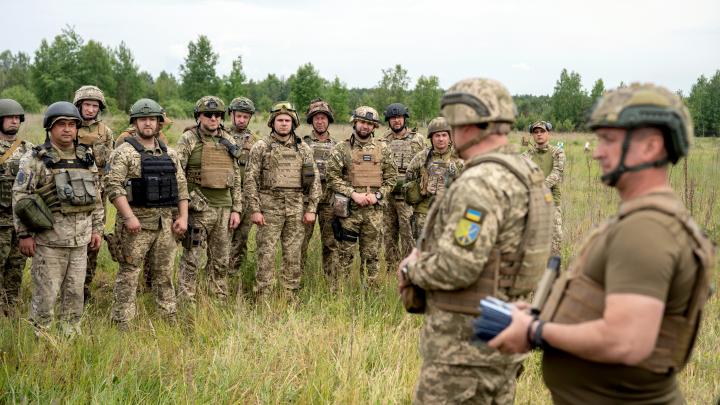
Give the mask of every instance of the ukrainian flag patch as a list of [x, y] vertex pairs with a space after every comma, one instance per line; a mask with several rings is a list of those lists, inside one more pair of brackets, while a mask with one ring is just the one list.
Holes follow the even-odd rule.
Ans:
[[477, 209], [469, 208], [467, 208], [464, 215], [464, 218], [470, 221], [477, 223], [481, 223], [484, 216], [483, 212]]

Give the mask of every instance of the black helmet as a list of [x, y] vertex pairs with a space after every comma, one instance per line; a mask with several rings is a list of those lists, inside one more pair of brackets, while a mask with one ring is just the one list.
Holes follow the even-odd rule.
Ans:
[[400, 116], [407, 118], [409, 118], [409, 112], [407, 107], [401, 103], [392, 103], [386, 107], [384, 114], [385, 120], [387, 123], [391, 117]]
[[52, 104], [46, 109], [43, 120], [43, 126], [48, 132], [58, 118], [73, 119], [77, 122], [78, 127], [82, 124], [82, 119], [77, 107], [71, 103], [66, 101], [60, 101]]

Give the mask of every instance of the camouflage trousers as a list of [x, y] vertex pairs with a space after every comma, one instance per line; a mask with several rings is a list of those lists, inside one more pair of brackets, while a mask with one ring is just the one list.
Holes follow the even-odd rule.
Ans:
[[556, 205], [554, 209], [553, 216], [554, 214], [551, 251], [551, 255], [560, 255], [562, 239], [563, 239], [562, 220], [562, 213], [560, 205]]
[[[347, 218], [339, 219], [343, 229], [359, 233], [360, 272], [365, 267], [367, 274], [368, 284], [373, 285], [375, 284], [379, 268], [379, 253], [381, 244], [383, 217], [383, 207], [379, 205], [364, 207], [358, 207], [353, 204], [351, 215]], [[344, 276], [350, 274], [353, 262], [355, 243], [346, 241], [339, 241], [337, 244], [337, 276]]]
[[33, 257], [31, 270], [32, 284], [32, 294], [30, 314], [30, 319], [36, 327], [43, 329], [49, 328], [53, 319], [55, 304], [60, 293], [60, 313], [59, 318], [61, 322], [78, 330], [83, 308], [83, 288], [87, 259], [87, 245], [76, 247], [52, 247], [41, 245], [36, 245], [35, 255]]
[[246, 258], [247, 252], [247, 245], [249, 234], [253, 225], [250, 219], [250, 212], [244, 211], [241, 216], [241, 221], [239, 226], [233, 232], [231, 245], [229, 254], [230, 258], [229, 273], [234, 274], [238, 272], [242, 266]]
[[209, 207], [202, 211], [191, 211], [186, 238], [191, 238], [193, 232], [197, 233], [194, 241], [189, 248], [185, 245], [179, 267], [178, 278], [178, 289], [177, 298], [179, 302], [185, 300], [193, 302], [195, 298], [197, 283], [197, 277], [200, 266], [202, 253], [206, 252], [207, 259], [206, 270], [208, 277], [208, 283], [213, 294], [220, 298], [226, 298], [228, 294], [227, 279], [229, 263], [229, 250], [231, 239], [229, 220], [231, 212], [231, 207]]
[[302, 275], [301, 258], [301, 248], [305, 234], [305, 226], [302, 222], [303, 212], [302, 193], [276, 193], [272, 194], [260, 193], [261, 208], [265, 221], [265, 226], [259, 226], [256, 236], [257, 242], [257, 263], [255, 292], [259, 295], [266, 293], [272, 288], [275, 278], [275, 263], [276, 245], [279, 240], [282, 250], [281, 279], [284, 289], [293, 292], [299, 290]]
[[156, 304], [167, 318], [172, 318], [176, 312], [176, 301], [174, 287], [172, 281], [176, 244], [174, 236], [171, 230], [172, 218], [161, 218], [161, 229], [153, 230], [142, 229], [139, 233], [132, 234], [126, 231], [122, 222], [117, 222], [115, 231], [120, 240], [122, 255], [122, 259], [116, 277], [114, 289], [114, 303], [112, 309], [112, 320], [118, 323], [128, 323], [136, 316], [136, 300], [138, 279], [147, 260], [147, 270], [151, 273], [153, 291]]
[[422, 233], [423, 228], [424, 228], [427, 217], [427, 213], [418, 212], [414, 212], [413, 215], [412, 227], [414, 240], [417, 241]]
[[0, 314], [12, 315], [19, 303], [20, 290], [22, 279], [22, 275], [27, 258], [20, 253], [16, 232], [12, 226], [2, 226], [0, 229]]
[[[90, 287], [96, 273], [97, 265], [97, 260], [100, 250], [100, 249], [93, 251], [88, 248], [87, 254], [86, 273], [84, 281], [84, 301], [86, 302], [91, 298]], [[105, 211], [104, 215], [107, 215], [107, 201], [104, 192], [102, 192], [101, 196], [103, 203], [103, 207], [105, 207]]]
[[[332, 273], [335, 267], [333, 263], [334, 259], [334, 252], [336, 248], [336, 241], [333, 234], [332, 227], [332, 221], [334, 217], [332, 204], [320, 203], [317, 208], [316, 222], [319, 228], [322, 247], [322, 269], [327, 276], [333, 277]], [[301, 248], [301, 264], [304, 273], [307, 258], [309, 241], [312, 237], [315, 228], [315, 224], [305, 226], [305, 236]]]
[[522, 363], [501, 364], [489, 366], [452, 365], [439, 363], [429, 363], [425, 362], [422, 366], [413, 401], [414, 404], [506, 404], [513, 404], [514, 400], [517, 374]]
[[410, 253], [414, 244], [410, 220], [413, 213], [413, 208], [403, 200], [397, 200], [391, 195], [388, 200], [384, 215], [384, 227], [383, 231], [384, 239], [386, 268], [390, 271], [397, 268], [400, 261]]

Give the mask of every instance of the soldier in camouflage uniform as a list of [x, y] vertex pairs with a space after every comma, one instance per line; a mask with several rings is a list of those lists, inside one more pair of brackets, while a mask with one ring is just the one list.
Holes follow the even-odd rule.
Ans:
[[551, 190], [555, 207], [554, 214], [554, 221], [552, 245], [551, 255], [560, 255], [560, 251], [562, 236], [561, 192], [560, 187], [566, 162], [566, 158], [565, 153], [562, 147], [556, 146], [550, 144], [550, 134], [552, 127], [551, 122], [539, 121], [530, 125], [529, 130], [533, 137], [534, 143], [529, 145], [528, 149], [523, 155], [532, 159], [543, 171], [545, 175], [545, 185]]
[[[184, 234], [187, 228], [188, 210], [188, 193], [184, 173], [175, 153], [159, 140], [158, 133], [163, 118], [161, 106], [151, 99], [140, 99], [130, 108], [130, 122], [135, 128], [135, 135], [125, 138], [125, 142], [113, 151], [110, 158], [110, 171], [104, 178], [106, 191], [109, 199], [117, 209], [115, 232], [117, 247], [114, 257], [120, 264], [115, 283], [115, 300], [112, 311], [112, 320], [122, 328], [127, 328], [128, 323], [136, 316], [136, 296], [138, 276], [146, 259], [152, 277], [156, 303], [168, 319], [174, 320], [176, 311], [175, 293], [172, 281], [176, 243], [173, 233], [179, 236]], [[178, 209], [177, 219], [173, 220], [172, 207]]]
[[225, 113], [225, 106], [222, 100], [214, 96], [204, 96], [196, 102], [194, 113], [197, 124], [185, 129], [178, 142], [176, 148], [188, 184], [189, 196], [189, 214], [188, 231], [183, 241], [184, 250], [180, 265], [178, 279], [178, 301], [194, 301], [199, 267], [202, 253], [207, 250], [207, 273], [212, 292], [218, 297], [223, 299], [227, 297], [227, 278], [229, 263], [229, 248], [233, 231], [239, 224], [242, 211], [242, 184], [240, 167], [237, 160], [241, 152], [234, 139], [222, 126]]
[[[272, 107], [268, 125], [272, 130], [269, 136], [256, 142], [250, 153], [245, 187], [248, 209], [251, 213], [251, 221], [258, 226], [257, 239], [258, 264], [257, 268], [255, 292], [259, 299], [267, 296], [274, 283], [276, 243], [280, 240], [282, 248], [282, 282], [285, 290], [294, 295], [300, 288], [301, 274], [301, 248], [306, 226], [315, 223], [318, 202], [321, 196], [320, 178], [311, 148], [294, 133], [299, 123], [297, 112], [289, 102], [279, 102]], [[303, 200], [306, 196], [308, 200], [306, 205]]]
[[[330, 125], [334, 122], [333, 110], [328, 103], [321, 99], [314, 99], [310, 104], [306, 112], [306, 120], [313, 128], [311, 135], [304, 138], [305, 142], [312, 148], [315, 162], [318, 168], [322, 189], [322, 196], [317, 208], [320, 237], [322, 248], [322, 268], [326, 274], [334, 269], [333, 258], [336, 242], [333, 236], [331, 222], [333, 218], [332, 195], [327, 185], [326, 172], [327, 161], [337, 141], [333, 140], [328, 130]], [[305, 267], [308, 250], [308, 245], [313, 233], [315, 226], [311, 224], [306, 226], [305, 235], [301, 249], [302, 254], [301, 265]]]
[[19, 170], [13, 188], [13, 218], [19, 241], [20, 250], [25, 256], [33, 257], [31, 271], [33, 288], [30, 319], [37, 328], [43, 330], [50, 327], [58, 294], [61, 294], [60, 317], [62, 330], [69, 335], [78, 333], [83, 307], [83, 286], [88, 249], [97, 251], [101, 245], [101, 236], [104, 225], [103, 208], [100, 198], [98, 172], [90, 147], [77, 143], [77, 135], [81, 117], [76, 107], [69, 102], [55, 102], [46, 109], [43, 123], [47, 133], [46, 143], [35, 147], [21, 158]]
[[[106, 108], [106, 103], [103, 92], [97, 86], [85, 85], [76, 90], [73, 102], [81, 114], [82, 122], [78, 132], [78, 143], [91, 146], [96, 165], [98, 168], [102, 187], [102, 178], [107, 171], [106, 165], [114, 146], [114, 140], [112, 131], [101, 119], [101, 114]], [[84, 299], [86, 303], [90, 298], [90, 287], [96, 271], [98, 251], [88, 251], [86, 274], [84, 285]], [[105, 196], [101, 189], [101, 199], [105, 209]]]
[[14, 181], [19, 169], [20, 158], [32, 148], [32, 144], [19, 138], [17, 134], [25, 117], [23, 108], [17, 101], [10, 99], [0, 99], [0, 315], [12, 316], [19, 304], [19, 296], [22, 277], [26, 259], [19, 250], [17, 235], [13, 226], [12, 209], [12, 189]]
[[466, 79], [451, 86], [442, 98], [442, 112], [451, 126], [454, 147], [465, 163], [463, 171], [446, 191], [441, 200], [432, 204], [419, 246], [401, 264], [398, 273], [399, 289], [421, 287], [426, 293], [425, 324], [421, 334], [420, 347], [423, 363], [415, 394], [415, 403], [513, 403], [516, 376], [524, 357], [505, 355], [485, 345], [471, 343], [473, 317], [478, 315], [478, 304], [481, 298], [491, 294], [506, 300], [514, 300], [530, 294], [545, 266], [550, 247], [550, 212], [552, 208], [549, 191], [544, 187], [542, 171], [532, 162], [521, 157], [519, 149], [509, 144], [507, 136], [515, 119], [515, 107], [510, 94], [500, 82], [486, 79]]
[[410, 252], [414, 244], [411, 222], [413, 211], [412, 206], [406, 202], [402, 187], [405, 181], [405, 175], [410, 162], [415, 155], [425, 149], [425, 142], [421, 134], [407, 128], [407, 121], [409, 114], [407, 107], [399, 103], [394, 103], [387, 106], [384, 115], [390, 129], [381, 140], [392, 150], [398, 173], [395, 187], [387, 201], [384, 216], [384, 234], [385, 259], [388, 271], [395, 269], [401, 259]]
[[[257, 140], [256, 135], [252, 133], [249, 127], [250, 120], [256, 111], [254, 104], [251, 100], [245, 97], [238, 97], [233, 99], [228, 107], [228, 112], [230, 115], [233, 125], [230, 132], [242, 152], [238, 160], [241, 170], [242, 181], [245, 185], [245, 178], [246, 166], [249, 159], [250, 151]], [[241, 217], [241, 223], [234, 232], [232, 238], [232, 244], [230, 252], [231, 263], [230, 268], [231, 273], [237, 272], [242, 265], [246, 257], [248, 236], [251, 230], [252, 224], [248, 210], [244, 210]], [[242, 286], [237, 290], [241, 291]]]
[[380, 124], [378, 113], [372, 107], [360, 106], [353, 113], [352, 118], [353, 132], [349, 139], [336, 145], [328, 162], [326, 174], [330, 190], [334, 193], [334, 217], [332, 225], [335, 238], [338, 242], [336, 254], [337, 269], [331, 273], [339, 276], [349, 274], [353, 261], [355, 245], [359, 240], [361, 271], [364, 265], [367, 273], [367, 286], [375, 286], [378, 272], [379, 248], [381, 243], [384, 206], [396, 184], [397, 174], [397, 167], [390, 148], [384, 143], [374, 139], [373, 132]]
[[405, 201], [413, 206], [413, 214], [412, 221], [414, 238], [417, 239], [424, 225], [430, 207], [433, 202], [440, 200], [447, 187], [459, 174], [463, 167], [462, 159], [458, 158], [452, 146], [451, 137], [451, 128], [443, 116], [432, 119], [428, 126], [428, 137], [431, 141], [431, 146], [418, 154], [411, 160], [406, 173], [406, 182], [404, 186]]

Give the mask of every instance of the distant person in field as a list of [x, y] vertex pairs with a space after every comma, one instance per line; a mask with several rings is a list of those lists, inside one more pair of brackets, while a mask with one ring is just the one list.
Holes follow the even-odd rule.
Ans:
[[[338, 143], [331, 137], [328, 126], [334, 122], [334, 112], [328, 103], [320, 98], [311, 101], [306, 112], [306, 122], [313, 127], [311, 134], [303, 139], [313, 149], [313, 157], [318, 169], [321, 183], [322, 196], [318, 203], [317, 218], [322, 248], [321, 255], [322, 268], [326, 275], [334, 269], [334, 258], [336, 242], [332, 232], [333, 206], [332, 207], [333, 193], [329, 190], [326, 174], [327, 162], [334, 147]], [[301, 264], [304, 268], [306, 264], [308, 246], [316, 225], [312, 224], [306, 226], [305, 236], [301, 250], [302, 255]]]
[[59, 325], [62, 333], [71, 336], [79, 333], [84, 304], [83, 299], [83, 285], [85, 280], [88, 252], [100, 250], [104, 225], [104, 210], [102, 203], [97, 166], [89, 146], [78, 144], [77, 136], [82, 120], [78, 109], [69, 102], [61, 101], [49, 105], [43, 117], [43, 125], [46, 131], [46, 141], [28, 152], [20, 159], [20, 167], [13, 186], [13, 218], [19, 241], [20, 252], [28, 257], [32, 257], [32, 299], [29, 319], [39, 332], [47, 331], [52, 325], [56, 301], [60, 298]]
[[12, 205], [12, 189], [19, 167], [21, 157], [33, 147], [31, 143], [21, 139], [17, 135], [25, 118], [24, 108], [16, 101], [11, 99], [0, 99], [0, 315], [13, 316], [20, 302], [20, 291], [22, 276], [26, 261], [19, 248], [17, 232], [13, 226]]
[[[242, 183], [245, 184], [245, 179], [246, 169], [249, 159], [250, 151], [259, 137], [250, 130], [249, 125], [256, 110], [253, 101], [246, 97], [241, 96], [233, 99], [228, 106], [228, 111], [231, 122], [230, 134], [233, 136], [241, 152], [238, 161], [240, 168]], [[251, 230], [252, 224], [248, 210], [244, 209], [241, 215], [241, 221], [239, 226], [234, 231], [232, 237], [232, 243], [230, 253], [230, 265], [229, 270], [230, 274], [234, 274], [238, 272], [246, 259], [248, 237]], [[238, 293], [242, 293], [242, 284], [238, 286]], [[243, 195], [243, 206], [246, 207], [245, 196]], [[242, 282], [242, 275], [238, 278]]]
[[693, 129], [690, 113], [679, 96], [665, 88], [649, 84], [632, 84], [606, 93], [599, 101], [591, 113], [588, 125], [595, 133], [598, 142], [592, 155], [602, 169], [602, 182], [616, 189], [621, 201], [618, 212], [590, 233], [567, 271], [562, 272], [541, 309], [539, 319], [526, 312], [528, 305], [519, 303], [512, 315], [512, 323], [488, 344], [506, 353], [524, 353], [535, 347], [543, 350], [542, 363], [543, 377], [555, 404], [685, 404], [676, 376], [688, 362], [700, 327], [701, 313], [710, 295], [716, 247], [692, 218], [669, 183], [669, 167], [688, 155]]
[[[107, 163], [114, 146], [114, 139], [112, 130], [102, 121], [102, 113], [106, 110], [107, 106], [104, 94], [97, 86], [85, 85], [76, 90], [73, 102], [81, 114], [82, 120], [77, 136], [78, 143], [91, 146], [92, 151], [101, 181], [107, 170]], [[86, 274], [84, 285], [84, 299], [87, 304], [91, 297], [90, 287], [96, 271], [98, 251], [88, 250]], [[100, 189], [104, 209], [105, 197], [101, 184]]]
[[531, 159], [542, 169], [545, 176], [545, 185], [551, 190], [555, 209], [553, 214], [554, 218], [552, 249], [551, 254], [559, 256], [563, 234], [562, 229], [561, 192], [561, 185], [566, 163], [566, 156], [562, 147], [556, 146], [550, 144], [552, 125], [549, 121], [537, 121], [529, 126], [529, 131], [532, 135], [534, 141], [523, 155]]

